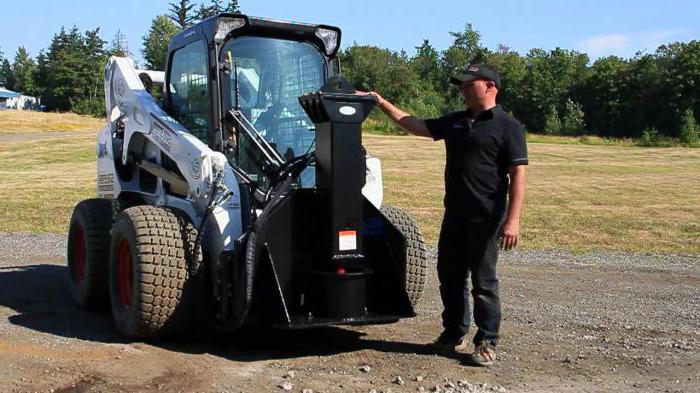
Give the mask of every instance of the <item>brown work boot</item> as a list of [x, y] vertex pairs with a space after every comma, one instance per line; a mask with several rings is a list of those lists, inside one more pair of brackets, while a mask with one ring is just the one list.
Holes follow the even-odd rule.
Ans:
[[471, 355], [470, 360], [473, 365], [483, 367], [488, 367], [492, 365], [496, 358], [495, 348], [489, 341], [483, 341], [477, 344], [476, 344], [474, 352]]
[[459, 338], [453, 338], [444, 332], [430, 345], [433, 350], [444, 353], [465, 352], [467, 348], [466, 336]]

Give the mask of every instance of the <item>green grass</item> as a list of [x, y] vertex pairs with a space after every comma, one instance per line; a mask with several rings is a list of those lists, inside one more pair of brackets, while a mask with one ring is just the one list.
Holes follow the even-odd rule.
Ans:
[[[531, 164], [527, 169], [528, 187], [522, 221], [522, 247], [528, 249], [563, 249], [579, 252], [594, 250], [619, 250], [645, 252], [674, 252], [700, 254], [700, 149], [674, 148], [646, 148], [626, 146], [597, 146], [578, 144], [533, 143], [529, 146]], [[96, 165], [95, 151], [96, 131], [84, 135], [31, 141], [0, 142], [0, 231], [65, 232], [73, 206], [80, 200], [94, 196]], [[428, 242], [433, 245], [437, 241], [442, 214], [444, 155], [444, 145], [426, 138], [370, 135], [365, 134], [364, 143], [370, 153], [382, 159], [385, 196], [385, 202], [408, 210], [417, 220]]]

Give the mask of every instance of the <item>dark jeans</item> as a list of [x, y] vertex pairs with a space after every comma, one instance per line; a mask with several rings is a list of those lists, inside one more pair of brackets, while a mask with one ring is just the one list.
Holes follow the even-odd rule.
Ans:
[[454, 338], [466, 336], [470, 324], [468, 279], [471, 275], [474, 320], [478, 330], [473, 340], [474, 342], [489, 341], [495, 346], [497, 342], [501, 316], [496, 267], [498, 256], [498, 235], [496, 230], [490, 229], [483, 233], [476, 231], [469, 233], [451, 228], [443, 222], [438, 248], [438, 259], [437, 266], [441, 297], [444, 309], [442, 316], [444, 333]]

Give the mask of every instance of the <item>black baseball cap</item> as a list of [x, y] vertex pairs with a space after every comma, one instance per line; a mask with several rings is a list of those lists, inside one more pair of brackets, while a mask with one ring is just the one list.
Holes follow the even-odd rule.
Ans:
[[489, 80], [495, 83], [496, 87], [500, 89], [501, 82], [499, 74], [495, 70], [484, 64], [471, 64], [466, 68], [461, 70], [449, 79], [452, 84], [460, 85], [464, 82], [470, 81], [476, 79], [484, 79]]

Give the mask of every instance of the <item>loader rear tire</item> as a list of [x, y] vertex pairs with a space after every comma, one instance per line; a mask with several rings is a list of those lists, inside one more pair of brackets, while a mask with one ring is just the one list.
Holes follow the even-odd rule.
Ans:
[[67, 246], [67, 261], [69, 276], [69, 285], [72, 298], [79, 307], [91, 309], [108, 308], [108, 266], [110, 243], [111, 238], [110, 233], [113, 224], [112, 215], [112, 202], [106, 199], [96, 198], [84, 200], [78, 203], [73, 211], [69, 226]]
[[183, 333], [187, 331], [190, 326], [199, 279], [198, 274], [199, 263], [195, 259], [194, 246], [197, 232], [188, 220], [171, 209], [143, 205], [126, 209], [118, 215], [112, 237], [109, 270], [109, 286], [113, 318], [119, 331], [127, 337], [138, 339], [147, 339]]
[[426, 249], [423, 237], [416, 223], [410, 215], [401, 209], [390, 205], [382, 205], [381, 210], [382, 214], [402, 233], [406, 240], [406, 290], [411, 304], [415, 307], [419, 304], [422, 297], [427, 280], [427, 270], [428, 266], [427, 261]]

